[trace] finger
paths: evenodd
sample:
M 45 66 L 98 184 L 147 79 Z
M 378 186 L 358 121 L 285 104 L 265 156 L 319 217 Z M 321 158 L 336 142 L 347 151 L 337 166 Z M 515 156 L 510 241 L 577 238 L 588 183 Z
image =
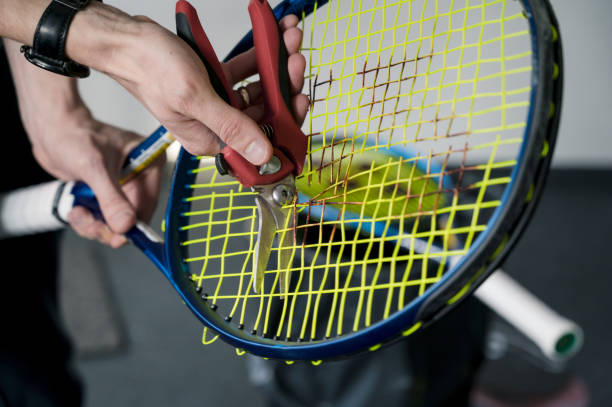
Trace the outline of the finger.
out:
M 262 88 L 261 84 L 258 80 L 257 82 L 253 82 L 241 87 L 235 91 L 235 98 L 238 102 L 238 107 L 242 110 L 250 106 L 263 103 Z M 242 92 L 247 92 L 244 96 Z
M 78 234 L 82 237 L 92 240 L 97 240 L 102 243 L 112 247 L 117 248 L 126 243 L 127 240 L 124 236 L 113 233 L 106 224 L 96 219 L 87 209 L 77 206 L 69 213 L 67 219 L 73 229 Z
M 292 102 L 291 106 L 296 122 L 300 125 L 302 124 L 305 118 L 310 103 L 309 99 L 306 95 L 302 94 L 297 94 L 292 97 Z M 265 108 L 262 102 L 258 103 L 258 104 L 247 107 L 242 111 L 254 120 L 254 121 L 258 122 L 262 120 L 265 114 Z
M 301 54 L 294 54 L 289 57 L 288 64 L 288 68 L 290 79 L 290 92 L 293 96 L 299 94 L 303 88 L 304 84 L 304 75 L 306 64 L 305 57 Z M 246 107 L 258 104 L 263 103 L 262 87 L 260 82 L 254 82 L 242 87 L 235 91 L 235 98 L 238 102 L 238 107 L 241 109 L 245 109 Z M 244 96 L 242 92 L 247 92 Z
M 257 73 L 257 66 L 255 50 L 256 49 L 252 48 L 238 55 L 223 65 L 224 72 L 228 81 L 232 84 L 235 84 L 252 76 Z
M 194 117 L 206 126 L 221 138 L 224 142 L 254 165 L 261 165 L 267 162 L 270 158 L 272 154 L 272 146 L 266 137 L 254 121 L 246 115 L 226 103 L 217 95 L 211 90 L 197 105 L 197 109 L 194 113 Z M 183 146 L 189 151 L 190 149 L 198 150 L 200 146 L 187 144 Z
M 209 128 L 198 120 L 196 119 L 190 119 L 189 121 L 180 123 L 180 127 L 176 128 L 172 127 L 169 124 L 167 127 L 170 132 L 174 134 L 176 138 L 180 141 L 182 146 L 190 153 L 197 156 L 213 156 L 220 152 L 221 141 L 217 135 Z M 192 137 L 197 140 L 197 144 L 189 141 L 188 137 Z
M 298 17 L 295 15 L 291 14 L 284 17 L 279 21 L 279 25 L 282 31 L 284 31 L 292 27 L 298 26 L 297 25 L 299 21 Z
M 258 72 L 255 49 L 252 48 L 236 56 L 222 66 L 227 79 L 231 84 L 235 84 L 248 78 L 254 75 Z M 301 44 L 303 34 L 301 30 L 295 26 L 297 23 L 297 17 L 293 16 L 286 16 L 281 22 L 281 29 L 283 31 L 283 40 L 289 55 L 297 53 Z M 293 19 L 289 18 L 287 17 L 293 17 Z M 288 23 L 295 22 L 292 24 Z
M 301 54 L 294 54 L 289 57 L 288 62 L 288 70 L 290 79 L 291 93 L 293 95 L 299 94 L 302 90 L 304 85 L 304 74 L 306 66 L 306 61 L 305 57 Z
M 286 30 L 283 34 L 283 38 L 288 54 L 290 55 L 294 54 L 298 52 L 301 45 L 302 40 L 303 36 L 302 30 L 296 27 L 293 27 Z
M 302 94 L 298 94 L 292 98 L 292 102 L 294 114 L 295 119 L 299 126 L 302 125 L 307 115 L 310 104 L 310 100 L 306 95 Z
M 127 232 L 136 222 L 136 214 L 134 209 L 126 197 L 121 190 L 118 184 L 113 181 L 106 168 L 101 168 L 98 166 L 97 171 L 93 170 L 84 180 L 92 189 L 96 196 L 105 221 L 113 232 L 120 234 Z
M 138 219 L 148 223 L 154 214 L 158 201 L 160 190 L 161 178 L 163 171 L 163 167 L 165 163 L 165 156 L 162 155 L 149 165 L 145 171 L 123 186 L 124 192 L 136 210 Z
M 92 214 L 85 208 L 78 206 L 70 211 L 67 217 L 67 220 L 76 233 L 85 238 L 92 240 L 97 239 L 106 233 L 100 226 Z M 112 234 L 109 229 L 107 233 Z

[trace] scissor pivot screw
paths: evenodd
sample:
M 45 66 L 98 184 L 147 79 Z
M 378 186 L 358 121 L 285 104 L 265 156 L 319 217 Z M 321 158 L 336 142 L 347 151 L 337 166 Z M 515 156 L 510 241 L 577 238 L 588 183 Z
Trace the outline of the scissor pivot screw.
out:
M 280 184 L 273 189 L 272 194 L 274 201 L 280 205 L 284 205 L 288 204 L 292 202 L 295 195 L 295 190 L 289 186 L 284 184 Z
M 259 170 L 259 174 L 261 175 L 274 174 L 278 172 L 281 168 L 282 164 L 279 158 L 275 156 L 271 156 L 273 157 L 266 163 L 261 166 Z

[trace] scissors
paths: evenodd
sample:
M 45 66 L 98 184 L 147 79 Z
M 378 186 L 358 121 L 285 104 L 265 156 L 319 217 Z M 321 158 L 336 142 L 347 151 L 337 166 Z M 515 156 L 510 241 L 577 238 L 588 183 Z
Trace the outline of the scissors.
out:
M 257 293 L 262 293 L 264 288 L 264 276 L 276 233 L 279 237 L 279 285 L 283 298 L 287 296 L 291 278 L 290 270 L 291 252 L 289 248 L 293 243 L 293 234 L 290 230 L 295 228 L 295 219 L 290 206 L 296 198 L 295 177 L 300 174 L 303 168 L 307 147 L 306 137 L 296 122 L 292 109 L 289 76 L 287 64 L 288 55 L 279 26 L 266 0 L 250 0 L 248 10 L 251 19 L 256 57 L 264 101 L 265 114 L 258 124 L 273 146 L 273 157 L 261 166 L 255 166 L 230 147 L 222 143 L 222 150 L 214 159 L 220 175 L 230 174 L 246 187 L 257 193 L 255 198 L 258 214 L 258 234 L 253 261 L 253 290 Z M 176 7 L 177 21 L 177 34 L 190 45 L 203 61 L 215 90 L 225 101 L 234 107 L 239 108 L 235 95 L 225 77 L 220 63 L 199 21 L 196 10 L 185 0 L 179 0 Z

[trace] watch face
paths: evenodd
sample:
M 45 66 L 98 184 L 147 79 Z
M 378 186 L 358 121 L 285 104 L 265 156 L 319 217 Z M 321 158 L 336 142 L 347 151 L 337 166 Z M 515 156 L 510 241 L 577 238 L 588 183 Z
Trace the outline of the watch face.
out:
M 89 2 L 91 0 L 52 0 L 58 3 L 60 3 L 66 6 L 76 10 L 80 10 L 86 6 Z

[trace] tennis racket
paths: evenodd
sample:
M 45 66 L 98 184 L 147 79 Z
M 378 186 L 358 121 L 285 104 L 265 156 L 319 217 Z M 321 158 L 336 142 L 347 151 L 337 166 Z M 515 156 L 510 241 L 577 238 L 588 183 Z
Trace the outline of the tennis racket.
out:
M 161 269 L 188 306 L 211 332 L 237 348 L 268 358 L 317 361 L 380 348 L 382 344 L 413 334 L 443 316 L 470 294 L 494 271 L 515 243 L 533 211 L 548 172 L 558 126 L 562 86 L 562 53 L 557 24 L 548 1 L 364 1 L 292 1 L 282 1 L 273 11 L 277 18 L 294 13 L 302 20 L 310 110 L 302 130 L 309 140 L 305 164 L 295 183 L 305 191 L 286 206 L 293 213 L 285 228 L 280 227 L 265 273 L 262 290 L 253 293 L 253 258 L 257 237 L 256 193 L 228 175 L 220 175 L 213 161 L 181 151 L 176 165 L 167 209 L 163 242 L 143 226 L 133 240 Z M 370 153 L 386 155 L 386 161 L 375 160 L 356 168 L 360 158 Z M 293 277 L 286 293 L 279 289 L 280 274 L 290 271 Z M 239 44 L 229 57 L 253 46 L 250 33 Z M 411 150 L 410 155 L 388 154 L 398 148 Z M 289 249 L 290 264 L 280 261 Z M 55 206 L 62 207 L 62 193 Z M 417 251 L 415 241 L 425 242 Z
M 474 292 L 475 296 L 524 334 L 535 344 L 546 358 L 553 361 L 566 360 L 580 350 L 583 340 L 583 330 L 574 322 L 559 315 L 522 287 L 503 271 L 498 269 Z M 408 148 L 393 148 L 369 150 L 354 158 L 350 166 L 341 171 L 353 186 L 350 201 L 363 201 L 363 195 L 374 177 L 383 175 L 381 174 L 363 172 L 362 168 L 375 167 L 382 167 L 389 162 L 404 161 L 412 162 L 415 157 L 413 152 Z M 404 165 L 401 171 L 414 180 L 420 180 L 421 184 L 415 185 L 416 189 L 435 190 L 440 183 L 445 189 L 452 190 L 457 187 L 453 184 L 453 177 L 446 176 L 441 169 L 442 163 L 432 160 L 425 162 L 416 160 L 413 165 Z M 360 206 L 347 205 L 344 209 L 343 217 L 346 230 L 356 227 L 362 227 L 364 234 L 373 234 L 380 238 L 384 233 L 389 236 L 398 234 L 399 222 L 375 222 L 368 216 L 374 216 L 374 207 L 365 207 L 362 212 Z M 313 188 L 303 177 L 297 185 L 301 201 L 310 201 L 313 194 L 318 194 L 322 191 L 332 191 L 332 185 L 324 185 L 334 178 L 330 176 L 331 166 L 325 164 L 321 176 L 322 181 Z M 427 252 L 441 254 L 445 252 L 441 247 L 420 238 L 400 240 L 401 251 L 422 255 Z M 332 207 L 323 212 L 320 207 L 314 207 L 308 215 L 320 221 L 332 222 L 338 218 L 338 211 Z M 379 193 L 380 202 L 392 202 L 394 190 L 387 188 Z M 459 234 L 449 239 L 449 249 L 455 249 L 464 245 Z M 455 227 L 464 227 L 469 224 L 470 218 L 465 218 L 459 213 L 454 219 Z M 462 259 L 461 255 L 448 256 L 446 267 L 451 268 Z M 448 214 L 440 213 L 435 221 L 444 228 L 449 220 Z M 313 150 L 320 152 L 311 156 L 316 161 L 324 161 L 321 145 L 314 145 Z M 443 258 L 431 255 L 430 259 L 433 266 L 439 267 L 438 262 Z M 384 185 L 385 180 L 377 180 L 375 184 Z M 488 197 L 485 192 L 485 199 L 495 199 L 495 195 Z M 416 207 L 410 211 L 418 211 Z

